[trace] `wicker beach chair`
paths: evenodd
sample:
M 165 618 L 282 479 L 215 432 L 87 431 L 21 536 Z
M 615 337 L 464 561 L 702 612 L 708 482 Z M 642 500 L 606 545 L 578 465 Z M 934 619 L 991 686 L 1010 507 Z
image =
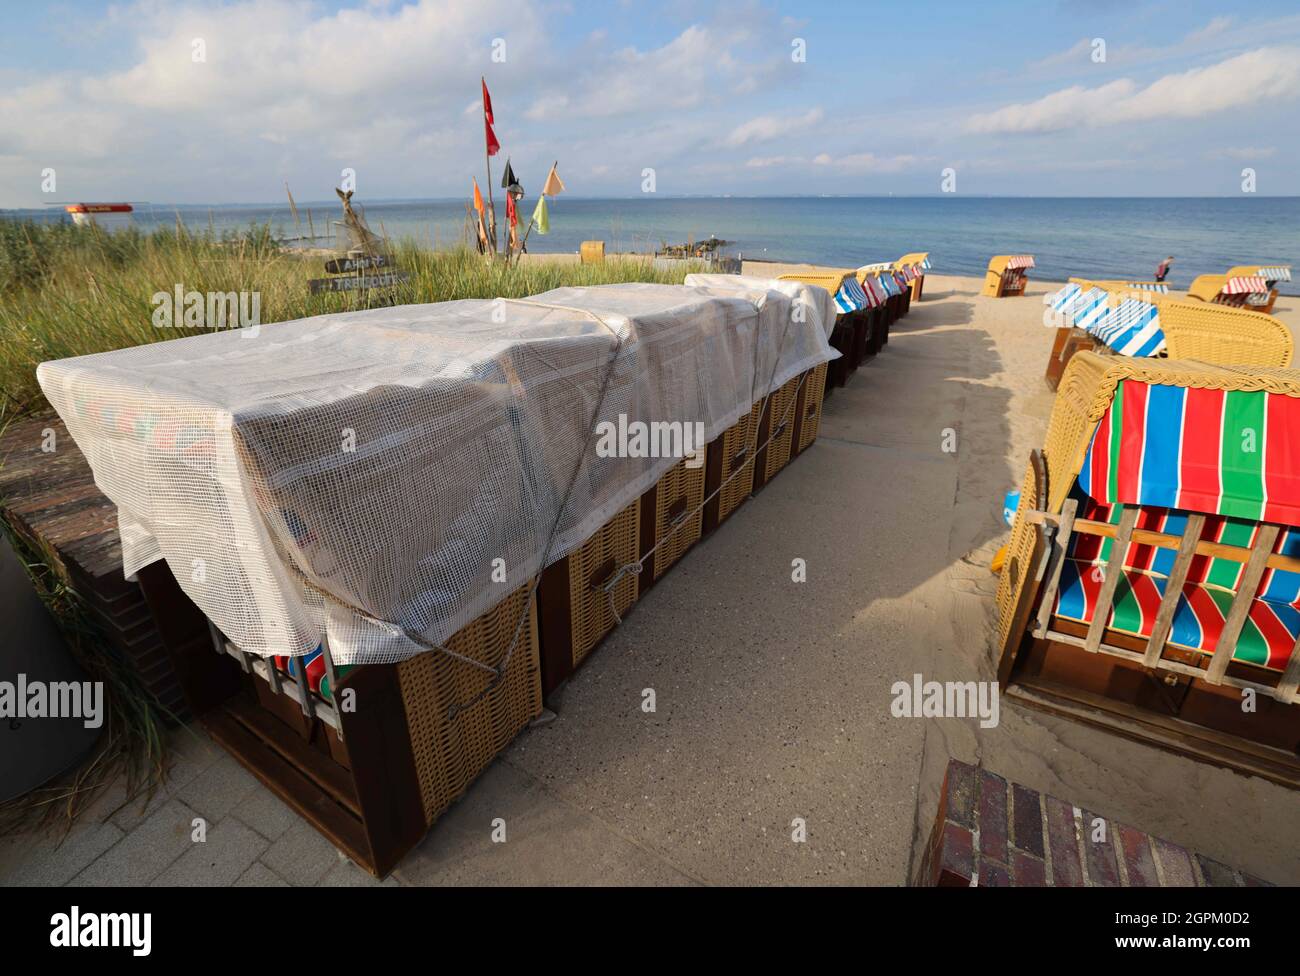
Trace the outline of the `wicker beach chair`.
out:
M 335 668 L 324 645 L 313 657 L 323 665 L 318 678 L 309 663 L 304 681 L 296 661 L 286 669 L 270 660 L 244 653 L 221 634 L 183 594 L 164 560 L 140 570 L 139 579 L 155 615 L 168 634 L 172 655 L 189 706 L 210 736 L 349 857 L 376 876 L 385 875 L 542 708 L 537 605 L 524 585 L 456 633 L 446 644 L 449 655 L 435 649 L 398 663 Z
M 879 334 L 878 346 L 882 347 L 888 343 L 890 326 L 905 313 L 903 291 L 900 279 L 894 275 L 892 262 L 880 262 L 859 267 L 855 273 L 860 284 L 873 303 L 873 327 Z
M 1058 326 L 1045 374 L 1046 385 L 1055 390 L 1071 356 L 1082 350 L 1141 356 L 1164 356 L 1177 359 L 1195 359 L 1215 364 L 1285 368 L 1292 363 L 1293 339 L 1289 330 L 1270 316 L 1246 309 L 1176 299 L 1146 289 L 1147 282 L 1096 282 L 1073 277 L 1065 288 L 1045 297 L 1050 322 Z
M 872 338 L 869 298 L 851 271 L 810 271 L 780 275 L 777 280 L 801 282 L 822 287 L 832 295 L 837 313 L 835 324 L 830 335 L 829 344 L 842 355 L 830 363 L 826 381 L 826 392 L 843 385 L 864 360 L 873 355 L 876 345 Z
M 1283 266 L 1252 266 L 1236 266 L 1223 275 L 1202 275 L 1194 279 L 1187 292 L 1189 298 L 1203 302 L 1239 307 L 1270 314 L 1275 304 L 1278 293 L 1276 286 L 1278 281 L 1290 281 L 1290 268 Z
M 1300 785 L 1300 708 L 1296 708 L 1300 663 L 1300 371 L 1236 368 L 1185 360 L 1135 359 L 1082 352 L 1074 357 L 1062 380 L 1043 449 L 1031 457 L 998 588 L 997 605 L 1000 618 L 999 681 L 1021 702 L 1081 719 L 1189 755 L 1226 764 L 1294 786 Z
M 1035 266 L 1033 255 L 999 255 L 991 258 L 986 273 L 986 278 L 981 295 L 994 298 L 1023 295 L 1027 284 L 1027 271 Z
M 914 252 L 904 255 L 894 262 L 894 269 L 903 273 L 909 282 L 911 291 L 910 300 L 919 302 L 922 297 L 924 278 L 924 271 L 929 270 L 931 266 L 927 252 Z

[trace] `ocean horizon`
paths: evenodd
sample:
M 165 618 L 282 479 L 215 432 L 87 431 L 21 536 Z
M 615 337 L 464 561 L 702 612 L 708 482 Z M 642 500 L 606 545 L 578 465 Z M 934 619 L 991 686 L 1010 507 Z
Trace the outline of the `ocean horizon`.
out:
M 549 201 L 550 234 L 532 233 L 527 244 L 532 253 L 575 252 L 583 240 L 604 240 L 608 252 L 650 252 L 661 246 L 716 237 L 729 242 L 721 253 L 745 259 L 808 263 L 847 267 L 893 259 L 910 251 L 929 251 L 935 273 L 981 275 L 993 254 L 1033 254 L 1036 262 L 1033 278 L 1059 281 L 1071 276 L 1148 279 L 1166 254 L 1176 256 L 1170 283 L 1181 290 L 1198 274 L 1222 273 L 1235 264 L 1293 264 L 1300 247 L 1300 197 L 1077 197 L 919 196 L 664 196 L 587 198 L 565 195 Z M 316 237 L 314 246 L 333 247 L 332 223 L 341 215 L 337 201 L 300 201 L 296 223 L 288 204 L 135 204 L 134 224 L 145 230 L 184 224 L 191 231 L 224 234 L 268 224 L 278 238 Z M 393 238 L 408 238 L 433 247 L 451 247 L 465 240 L 466 201 L 456 199 L 375 200 L 359 206 L 372 228 Z M 0 210 L 0 219 L 66 220 L 60 207 L 41 210 Z M 519 206 L 524 227 L 536 201 L 530 196 Z M 504 202 L 497 200 L 498 228 L 504 226 Z M 1295 282 L 1281 289 L 1295 295 Z

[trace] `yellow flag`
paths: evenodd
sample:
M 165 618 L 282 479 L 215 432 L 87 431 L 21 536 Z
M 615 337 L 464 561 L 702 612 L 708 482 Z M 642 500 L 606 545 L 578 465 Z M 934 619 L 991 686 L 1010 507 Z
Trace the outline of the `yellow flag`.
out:
M 542 189 L 542 193 L 553 197 L 564 191 L 565 187 L 558 175 L 554 164 Z
M 532 216 L 532 219 L 539 233 L 544 235 L 549 232 L 549 219 L 545 195 L 541 194 Z

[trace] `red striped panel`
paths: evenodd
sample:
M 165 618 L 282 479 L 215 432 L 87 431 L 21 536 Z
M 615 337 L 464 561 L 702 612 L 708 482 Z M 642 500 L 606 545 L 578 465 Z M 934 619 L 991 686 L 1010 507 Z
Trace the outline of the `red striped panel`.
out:
M 1084 486 L 1085 490 L 1092 498 L 1103 499 L 1107 497 L 1110 465 L 1110 443 L 1111 411 L 1107 410 L 1098 424 L 1091 447 L 1090 478 L 1091 484 Z
M 1184 595 L 1197 619 L 1202 633 L 1200 649 L 1211 652 L 1215 649 L 1223 628 L 1224 618 L 1207 590 L 1199 586 L 1187 586 L 1184 591 Z
M 1222 423 L 1224 394 L 1222 390 L 1188 389 L 1185 400 L 1184 431 L 1195 432 L 1196 436 L 1183 436 L 1178 508 L 1208 513 L 1217 513 L 1219 506 Z
M 1142 459 L 1146 424 L 1146 410 L 1149 387 L 1142 383 L 1125 383 L 1122 408 L 1119 457 L 1110 460 L 1117 467 L 1116 498 L 1111 500 L 1135 503 L 1140 499 L 1140 467 Z
M 1289 633 L 1286 627 L 1265 601 L 1254 600 L 1250 610 L 1250 619 L 1258 627 L 1268 646 L 1268 658 L 1266 667 L 1280 670 L 1285 667 L 1296 638 Z
M 1152 631 L 1157 613 L 1161 602 L 1162 596 L 1153 579 L 1140 573 L 1129 573 L 1127 578 L 1135 598 L 1140 608 L 1141 614 L 1140 636 L 1149 637 Z
M 1264 474 L 1266 499 L 1262 520 L 1289 525 L 1300 525 L 1300 399 L 1279 395 L 1271 395 L 1267 398 L 1266 415 Z

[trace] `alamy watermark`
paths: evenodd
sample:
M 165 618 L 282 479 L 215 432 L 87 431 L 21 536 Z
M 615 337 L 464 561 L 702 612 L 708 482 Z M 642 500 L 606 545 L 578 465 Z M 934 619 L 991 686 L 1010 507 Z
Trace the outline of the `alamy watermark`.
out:
M 999 724 L 1000 706 L 999 690 L 996 682 L 980 681 L 924 681 L 922 674 L 913 674 L 911 683 L 903 680 L 895 682 L 890 689 L 893 697 L 891 712 L 894 717 L 967 718 L 979 718 L 981 728 L 994 728 Z
M 686 468 L 698 468 L 703 465 L 706 445 L 704 422 L 656 421 L 647 423 L 642 421 L 629 421 L 625 414 L 620 414 L 617 421 L 600 421 L 594 429 L 597 435 L 596 454 L 602 458 L 686 458 Z
M 150 296 L 153 307 L 152 321 L 155 328 L 228 329 L 246 329 L 245 336 L 255 337 L 260 325 L 260 292 L 186 291 L 183 284 L 177 283 L 172 292 L 160 291 Z
M 0 681 L 0 719 L 17 720 L 44 718 L 81 718 L 86 728 L 101 728 L 104 719 L 103 682 L 49 682 L 37 680 L 28 681 L 25 673 L 18 673 L 16 681 Z

